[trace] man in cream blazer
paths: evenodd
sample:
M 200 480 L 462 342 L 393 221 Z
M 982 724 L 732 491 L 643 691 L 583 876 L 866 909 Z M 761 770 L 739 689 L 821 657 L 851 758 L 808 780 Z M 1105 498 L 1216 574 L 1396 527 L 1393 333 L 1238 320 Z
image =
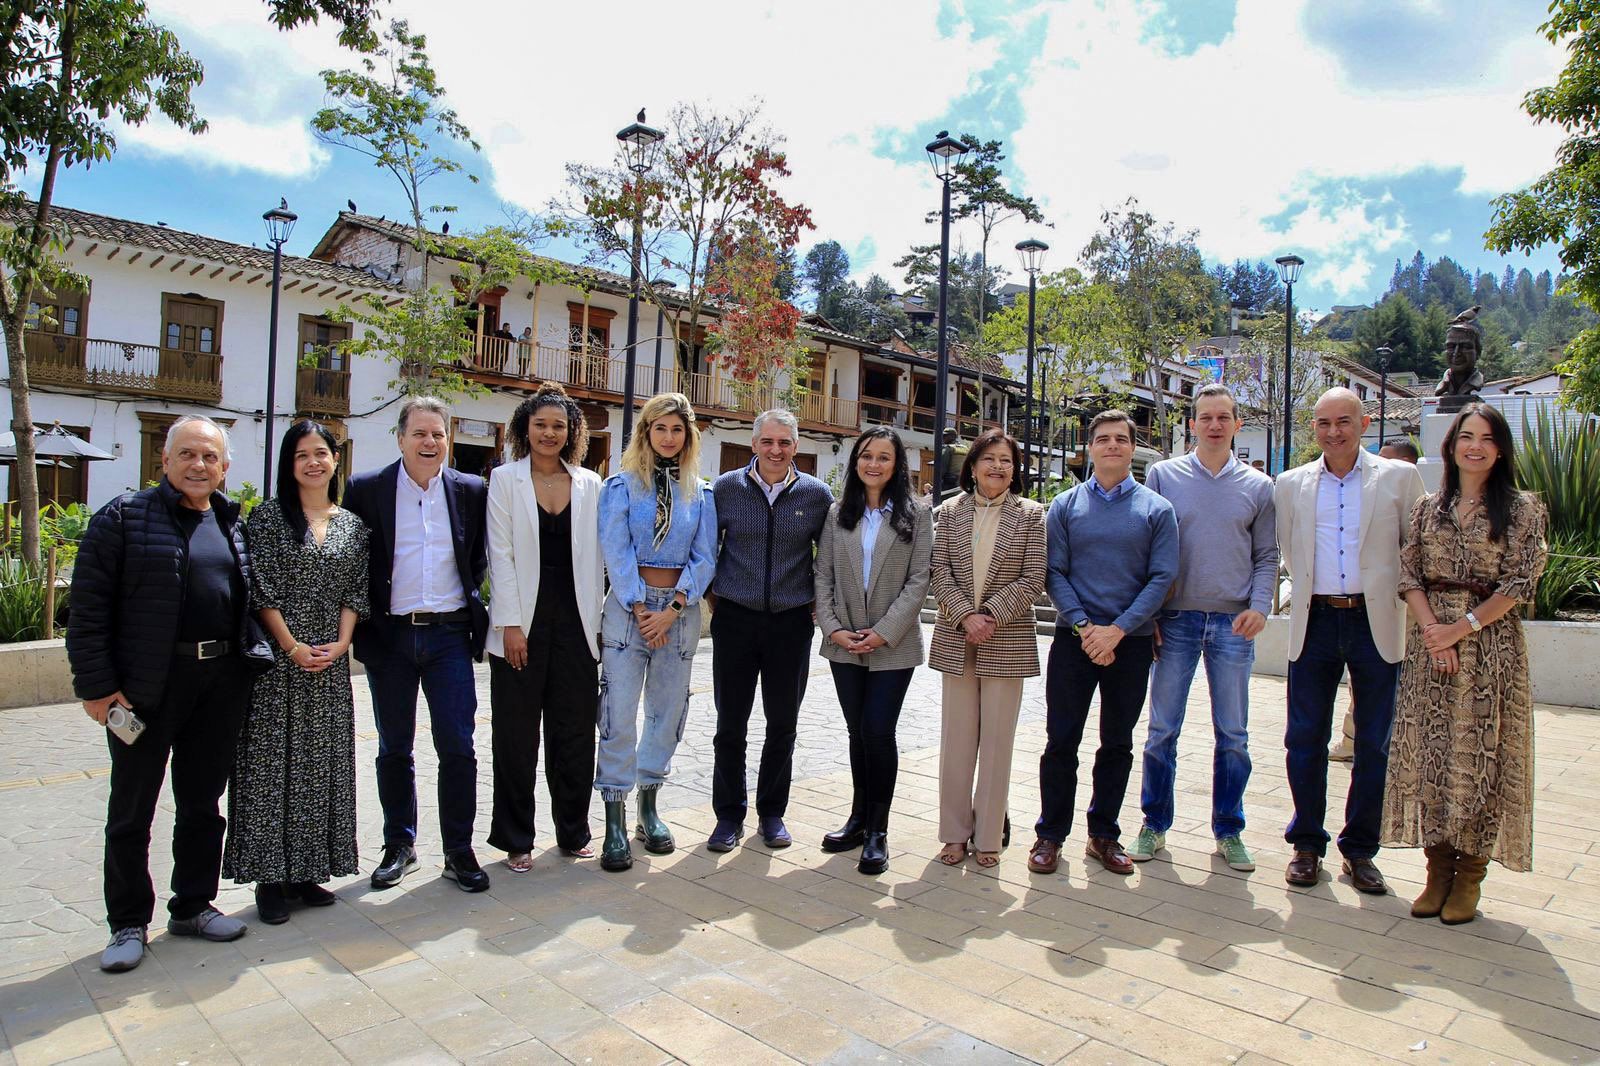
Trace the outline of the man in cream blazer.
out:
M 1345 387 L 1326 391 L 1314 407 L 1314 429 L 1322 457 L 1280 475 L 1273 491 L 1280 551 L 1292 579 L 1288 679 L 1287 772 L 1295 809 L 1284 836 L 1295 851 L 1285 874 L 1290 885 L 1315 885 L 1330 836 L 1324 828 L 1329 737 L 1342 674 L 1349 669 L 1355 697 L 1356 741 L 1344 827 L 1337 840 L 1345 872 L 1358 890 L 1379 895 L 1388 890 L 1375 863 L 1398 678 L 1406 640 L 1406 606 L 1397 594 L 1400 549 L 1414 503 L 1425 491 L 1416 466 L 1379 458 L 1361 447 L 1361 436 L 1370 421 L 1356 395 Z

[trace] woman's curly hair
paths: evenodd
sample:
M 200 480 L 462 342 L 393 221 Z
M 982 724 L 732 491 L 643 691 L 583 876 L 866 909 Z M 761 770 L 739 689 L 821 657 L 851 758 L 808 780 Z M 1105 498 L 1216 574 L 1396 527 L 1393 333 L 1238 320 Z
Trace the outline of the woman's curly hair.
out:
M 589 433 L 587 422 L 581 409 L 559 383 L 543 381 L 532 395 L 522 401 L 514 411 L 508 425 L 513 460 L 525 459 L 530 453 L 529 423 L 533 415 L 542 408 L 552 406 L 562 408 L 568 422 L 568 439 L 561 451 L 560 458 L 567 463 L 580 463 L 587 454 Z

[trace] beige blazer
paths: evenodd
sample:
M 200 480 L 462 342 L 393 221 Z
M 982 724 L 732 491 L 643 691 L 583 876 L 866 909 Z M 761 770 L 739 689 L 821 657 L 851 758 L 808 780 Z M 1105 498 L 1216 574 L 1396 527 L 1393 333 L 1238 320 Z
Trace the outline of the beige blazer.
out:
M 815 611 L 822 638 L 819 654 L 831 661 L 865 666 L 872 671 L 904 669 L 921 665 L 923 652 L 919 617 L 928 593 L 933 535 L 931 512 L 924 504 L 912 500 L 914 536 L 907 544 L 887 520 L 880 526 L 874 545 L 870 590 L 862 587 L 863 554 L 861 521 L 850 531 L 839 526 L 839 503 L 831 505 L 819 538 L 815 567 Z M 851 654 L 831 641 L 830 634 L 841 629 L 859 631 L 870 627 L 889 643 L 864 656 Z
M 965 674 L 967 644 L 961 622 L 981 606 L 995 618 L 996 628 L 992 637 L 976 647 L 975 670 L 978 677 L 1031 677 L 1040 674 L 1034 603 L 1045 587 L 1047 563 L 1045 506 L 1013 494 L 1001 517 L 982 604 L 974 605 L 972 540 L 974 505 L 971 495 L 964 493 L 940 506 L 934 545 L 931 583 L 938 606 L 928 665 L 944 673 Z
M 1363 449 L 1357 457 L 1361 473 L 1361 506 L 1359 536 L 1359 562 L 1367 616 L 1375 646 L 1385 660 L 1397 664 L 1405 655 L 1407 605 L 1398 596 L 1401 545 L 1408 534 L 1412 507 L 1425 490 L 1415 464 L 1383 459 Z M 1323 467 L 1320 458 L 1279 475 L 1273 490 L 1280 552 L 1293 582 L 1288 660 L 1298 660 L 1304 645 L 1313 583 L 1318 486 Z
M 540 574 L 538 504 L 528 462 L 525 458 L 497 467 L 489 481 L 487 508 L 488 565 L 491 593 L 486 651 L 504 657 L 503 627 L 516 625 L 529 630 L 538 598 Z M 571 478 L 571 521 L 573 577 L 578 608 L 592 655 L 599 660 L 598 636 L 605 587 L 598 531 L 598 506 L 602 483 L 598 475 L 582 467 L 564 464 Z

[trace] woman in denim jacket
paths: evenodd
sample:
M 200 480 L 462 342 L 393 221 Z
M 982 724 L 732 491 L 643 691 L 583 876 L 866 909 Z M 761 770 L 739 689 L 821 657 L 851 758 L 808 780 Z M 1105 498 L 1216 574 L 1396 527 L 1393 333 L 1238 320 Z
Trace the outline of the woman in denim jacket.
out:
M 603 609 L 598 764 L 595 785 L 605 803 L 606 829 L 600 864 L 607 871 L 629 870 L 633 861 L 626 829 L 625 799 L 636 783 L 639 790 L 637 834 L 651 854 L 673 852 L 673 836 L 656 814 L 656 797 L 685 726 L 691 669 L 700 634 L 700 601 L 713 578 L 717 521 L 712 496 L 698 476 L 700 442 L 694 413 L 685 395 L 674 393 L 655 396 L 644 405 L 634 434 L 622 458 L 623 472 L 607 479 L 602 490 L 599 517 L 601 546 L 611 587 Z M 642 737 L 636 720 L 642 691 L 645 705 Z

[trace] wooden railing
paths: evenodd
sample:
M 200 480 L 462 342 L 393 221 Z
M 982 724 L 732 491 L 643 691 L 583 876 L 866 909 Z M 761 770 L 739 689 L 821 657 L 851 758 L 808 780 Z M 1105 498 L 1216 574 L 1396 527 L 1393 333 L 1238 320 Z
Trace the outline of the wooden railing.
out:
M 218 353 L 185 352 L 129 342 L 73 337 L 32 331 L 24 338 L 32 380 L 41 383 L 218 403 L 222 395 L 222 356 Z
M 880 425 L 903 430 L 907 428 L 908 416 L 906 405 L 895 401 L 874 397 L 867 397 L 860 401 L 861 414 L 864 425 Z
M 606 354 L 532 344 L 490 336 L 473 339 L 467 370 L 529 381 L 554 380 L 566 386 L 621 397 L 625 388 L 626 361 Z M 653 357 L 636 361 L 634 391 L 640 399 L 667 392 L 682 392 L 696 409 L 752 415 L 779 405 L 777 390 L 741 382 L 721 373 L 688 373 L 673 365 L 663 365 L 658 376 Z M 811 393 L 803 396 L 796 413 L 802 420 L 852 428 L 859 426 L 859 405 L 856 400 Z
M 348 370 L 331 369 L 309 366 L 297 367 L 295 403 L 297 410 L 308 414 L 344 417 L 350 413 L 350 374 Z

